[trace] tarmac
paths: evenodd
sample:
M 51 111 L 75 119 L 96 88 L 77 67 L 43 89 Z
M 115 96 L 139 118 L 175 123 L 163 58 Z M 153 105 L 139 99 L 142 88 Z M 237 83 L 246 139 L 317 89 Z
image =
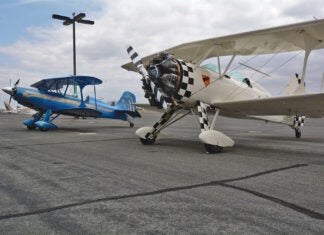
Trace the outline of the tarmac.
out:
M 236 143 L 234 147 L 225 149 L 221 154 L 206 154 L 198 138 L 199 126 L 193 116 L 188 116 L 166 129 L 169 138 L 156 141 L 152 146 L 143 146 L 134 132 L 139 127 L 152 125 L 159 119 L 160 113 L 143 113 L 143 118 L 135 120 L 135 128 L 130 128 L 127 122 L 108 119 L 74 119 L 70 117 L 59 117 L 54 123 L 59 126 L 58 130 L 43 132 L 36 130 L 29 130 L 21 123 L 27 116 L 14 114 L 0 114 L 0 234 L 324 234 L 324 119 L 307 119 L 300 139 L 296 139 L 293 130 L 287 126 L 250 120 L 242 120 L 219 117 L 215 128 L 231 137 Z

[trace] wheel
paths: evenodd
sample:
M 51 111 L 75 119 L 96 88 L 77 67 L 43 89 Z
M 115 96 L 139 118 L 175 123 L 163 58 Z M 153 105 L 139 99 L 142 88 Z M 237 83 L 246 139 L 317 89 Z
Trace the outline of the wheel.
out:
M 215 145 L 205 144 L 204 145 L 205 149 L 207 153 L 211 154 L 218 153 L 222 152 L 223 148 L 223 147 Z
M 153 145 L 155 143 L 155 139 L 147 139 L 149 138 L 146 139 L 140 138 L 141 143 L 144 145 Z
M 29 125 L 26 127 L 30 130 L 32 130 L 36 129 L 36 126 L 35 125 Z
M 39 130 L 43 132 L 50 130 L 47 128 L 39 127 Z
M 301 130 L 299 128 L 295 128 L 295 136 L 296 138 L 300 138 L 301 136 Z
M 129 124 L 132 129 L 134 127 L 134 123 L 132 122 L 129 123 Z

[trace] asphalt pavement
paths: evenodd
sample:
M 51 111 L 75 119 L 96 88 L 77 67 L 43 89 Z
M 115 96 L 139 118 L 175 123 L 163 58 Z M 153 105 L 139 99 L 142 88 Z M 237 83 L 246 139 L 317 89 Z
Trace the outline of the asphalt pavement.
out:
M 161 114 L 148 112 L 143 114 L 143 119 L 135 119 L 135 128 L 130 128 L 127 122 L 108 119 L 74 119 L 70 117 L 60 117 L 54 122 L 59 126 L 58 130 L 43 132 L 36 130 L 29 130 L 21 123 L 27 116 L 11 114 L 0 114 L 0 234 L 324 234 L 324 119 L 306 119 L 306 124 L 302 131 L 302 138 L 296 140 L 293 130 L 286 126 L 250 120 L 240 120 L 220 117 L 215 127 L 235 140 L 235 147 L 225 149 L 221 154 L 206 154 L 198 138 L 199 126 L 193 116 L 188 116 L 166 129 L 169 138 L 156 141 L 153 146 L 143 146 L 134 132 L 137 128 L 154 124 Z

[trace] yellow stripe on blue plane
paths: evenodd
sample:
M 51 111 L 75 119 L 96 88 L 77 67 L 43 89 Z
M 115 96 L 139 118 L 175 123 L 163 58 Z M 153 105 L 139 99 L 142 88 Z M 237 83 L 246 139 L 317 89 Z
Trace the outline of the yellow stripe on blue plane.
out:
M 131 118 L 141 117 L 137 111 L 135 106 L 136 98 L 134 94 L 126 90 L 114 105 L 106 103 L 100 100 L 97 100 L 96 95 L 93 97 L 88 96 L 84 99 L 83 92 L 83 88 L 89 85 L 93 85 L 95 91 L 95 86 L 103 83 L 100 79 L 88 76 L 71 76 L 67 77 L 44 79 L 33 84 L 27 88 L 18 86 L 19 79 L 13 87 L 6 87 L 2 89 L 5 92 L 10 95 L 10 102 L 12 98 L 20 104 L 33 109 L 37 111 L 33 119 L 28 119 L 23 122 L 27 127 L 29 129 L 34 129 L 38 127 L 40 130 L 45 131 L 51 129 L 55 129 L 58 127 L 52 122 L 60 115 L 65 115 L 79 117 L 84 117 L 105 118 L 118 119 L 129 122 L 130 127 L 135 126 Z M 80 98 L 67 94 L 69 86 L 77 85 L 80 89 Z

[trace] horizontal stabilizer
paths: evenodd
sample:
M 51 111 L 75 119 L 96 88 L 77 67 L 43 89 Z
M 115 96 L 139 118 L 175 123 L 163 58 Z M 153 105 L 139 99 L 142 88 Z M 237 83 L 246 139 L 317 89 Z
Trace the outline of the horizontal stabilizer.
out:
M 135 117 L 141 118 L 142 117 L 140 113 L 137 111 L 127 111 L 127 114 L 133 118 L 137 118 Z

